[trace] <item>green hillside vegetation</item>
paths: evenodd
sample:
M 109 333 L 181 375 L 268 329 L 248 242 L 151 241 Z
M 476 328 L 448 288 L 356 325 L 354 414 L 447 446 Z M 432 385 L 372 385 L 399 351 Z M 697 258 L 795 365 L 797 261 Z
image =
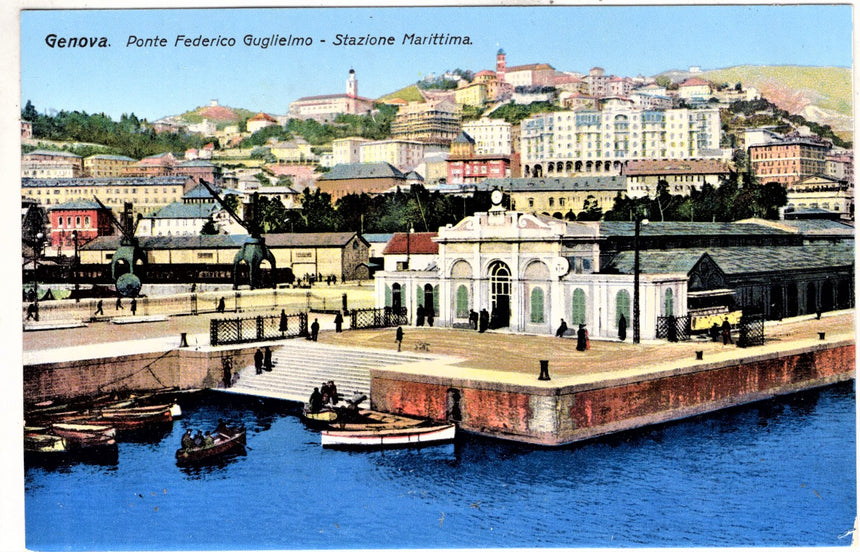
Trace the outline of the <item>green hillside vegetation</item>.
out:
M 381 97 L 376 101 L 383 102 L 394 99 L 401 99 L 410 102 L 425 102 L 424 98 L 421 93 L 419 87 L 415 84 L 411 85 Z
M 214 120 L 209 118 L 212 122 L 216 123 L 216 128 L 221 129 L 226 126 L 244 121 L 256 115 L 258 113 L 242 108 L 231 108 L 220 106 L 222 111 L 230 110 L 235 116 L 235 120 Z M 206 118 L 203 113 L 207 110 L 212 109 L 208 106 L 202 106 L 195 109 L 179 115 L 178 118 L 183 121 L 190 124 L 195 124 L 203 122 Z
M 838 67 L 774 66 L 738 66 L 729 68 L 704 72 L 701 77 L 713 82 L 734 84 L 740 81 L 745 87 L 750 86 L 763 90 L 777 86 L 791 92 L 800 92 L 813 104 L 823 109 L 832 110 L 846 116 L 852 116 L 852 75 L 850 69 Z M 779 103 L 777 99 L 768 97 L 772 101 Z

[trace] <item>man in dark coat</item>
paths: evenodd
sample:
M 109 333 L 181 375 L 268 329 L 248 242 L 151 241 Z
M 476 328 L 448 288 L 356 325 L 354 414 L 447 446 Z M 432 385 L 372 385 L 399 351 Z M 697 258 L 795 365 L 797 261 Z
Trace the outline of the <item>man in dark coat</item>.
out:
M 729 344 L 733 344 L 733 341 L 731 337 L 731 324 L 726 316 L 723 322 L 721 327 L 723 340 L 723 344 L 725 345 Z
M 432 327 L 434 322 L 435 312 L 432 306 L 428 306 L 426 310 L 426 315 L 428 326 Z
M 311 337 L 312 341 L 317 341 L 320 326 L 318 322 L 318 319 L 315 318 L 313 323 L 311 325 Z
M 470 309 L 469 314 L 469 323 L 471 328 L 477 330 L 478 328 L 478 314 L 474 310 Z
M 287 331 L 288 327 L 288 321 L 287 316 L 284 309 L 282 309 L 280 316 L 279 326 L 279 330 L 281 333 L 285 333 Z
M 568 327 L 564 319 L 562 319 L 559 327 L 556 332 L 556 337 L 563 337 L 568 328 Z
M 262 374 L 264 355 L 261 349 L 257 349 L 254 355 L 254 361 L 256 374 Z
M 97 307 L 95 312 L 94 315 L 102 315 L 104 314 L 103 307 L 103 300 L 99 299 L 97 303 Z
M 424 326 L 425 314 L 425 310 L 423 306 L 419 305 L 416 310 L 416 326 Z
M 397 348 L 398 352 L 402 349 L 401 348 L 403 337 L 403 331 L 402 327 L 398 326 L 396 333 L 395 340 L 397 344 Z
M 216 309 L 218 313 L 224 313 L 225 311 L 225 301 L 223 297 L 221 297 L 218 302 L 217 307 Z
M 479 332 L 483 333 L 487 330 L 489 323 L 489 312 L 485 309 L 481 309 L 479 317 Z
M 264 350 L 264 355 L 263 366 L 264 370 L 268 371 L 272 371 L 273 366 L 272 357 L 272 353 L 271 348 L 267 346 Z
M 627 321 L 623 313 L 618 320 L 618 334 L 619 340 L 624 341 L 626 340 Z
M 335 329 L 337 333 L 341 333 L 342 331 L 343 318 L 342 313 L 338 312 L 335 317 L 334 321 L 335 325 Z
M 577 344 L 576 349 L 579 351 L 585 351 L 587 348 L 587 335 L 584 324 L 580 324 L 577 333 Z
M 314 413 L 320 411 L 322 407 L 322 395 L 320 392 L 319 388 L 315 387 L 309 399 L 309 408 L 310 412 Z
M 136 298 L 133 298 L 131 302 L 131 307 L 130 305 L 131 311 L 132 316 L 136 315 L 137 305 L 137 303 Z

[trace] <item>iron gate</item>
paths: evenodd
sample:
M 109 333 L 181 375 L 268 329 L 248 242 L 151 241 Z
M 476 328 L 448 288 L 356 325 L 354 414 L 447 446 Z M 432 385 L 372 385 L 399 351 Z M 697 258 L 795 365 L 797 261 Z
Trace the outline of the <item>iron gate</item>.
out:
M 657 318 L 657 328 L 656 337 L 659 339 L 666 339 L 670 341 L 685 341 L 690 339 L 691 330 L 690 315 L 676 317 L 672 316 Z
M 350 329 L 355 329 L 374 328 L 399 326 L 408 324 L 407 309 L 402 306 L 398 311 L 390 307 L 386 307 L 381 309 L 359 309 L 350 311 L 351 318 L 350 323 Z
M 739 333 L 737 345 L 741 347 L 759 346 L 764 344 L 765 339 L 764 332 L 764 326 L 765 318 L 763 314 L 744 314 L 740 319 L 738 326 L 738 333 Z

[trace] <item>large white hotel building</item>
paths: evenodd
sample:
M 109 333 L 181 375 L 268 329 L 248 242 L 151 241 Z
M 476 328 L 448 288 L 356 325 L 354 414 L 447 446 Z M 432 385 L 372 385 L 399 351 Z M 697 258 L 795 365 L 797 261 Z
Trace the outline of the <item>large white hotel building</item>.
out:
M 584 173 L 603 173 L 620 174 L 625 162 L 630 160 L 699 159 L 728 159 L 732 151 L 719 149 L 721 126 L 719 109 L 692 109 L 643 110 L 634 108 L 626 102 L 609 100 L 601 110 L 561 111 L 534 115 L 521 123 L 521 155 L 522 173 L 524 177 L 567 176 Z

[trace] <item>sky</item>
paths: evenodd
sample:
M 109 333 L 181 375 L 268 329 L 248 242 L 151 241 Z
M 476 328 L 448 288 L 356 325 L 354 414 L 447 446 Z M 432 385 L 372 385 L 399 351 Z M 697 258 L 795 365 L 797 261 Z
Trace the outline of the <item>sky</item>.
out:
M 21 11 L 21 104 L 30 99 L 40 112 L 57 109 L 103 112 L 116 119 L 125 112 L 153 120 L 208 104 L 214 98 L 222 105 L 285 115 L 291 102 L 303 96 L 344 93 L 349 69 L 355 69 L 361 96 L 375 98 L 413 83 L 427 75 L 457 68 L 477 70 L 494 69 L 496 52 L 501 48 L 506 52 L 508 66 L 545 62 L 558 70 L 584 73 L 596 65 L 618 76 L 653 75 L 663 71 L 699 66 L 706 70 L 746 64 L 852 67 L 852 9 L 850 5 L 726 6 L 626 6 L 455 7 L 93 10 Z M 261 48 L 242 44 L 244 35 L 261 37 L 273 35 L 311 37 L 311 46 Z M 425 35 L 433 33 L 469 36 L 471 45 L 402 45 L 403 34 Z M 50 33 L 62 37 L 106 37 L 109 47 L 50 48 L 45 39 Z M 395 36 L 394 46 L 335 46 L 336 34 Z M 174 45 L 177 35 L 234 38 L 235 47 L 188 47 Z M 168 39 L 165 47 L 128 47 L 129 37 Z

